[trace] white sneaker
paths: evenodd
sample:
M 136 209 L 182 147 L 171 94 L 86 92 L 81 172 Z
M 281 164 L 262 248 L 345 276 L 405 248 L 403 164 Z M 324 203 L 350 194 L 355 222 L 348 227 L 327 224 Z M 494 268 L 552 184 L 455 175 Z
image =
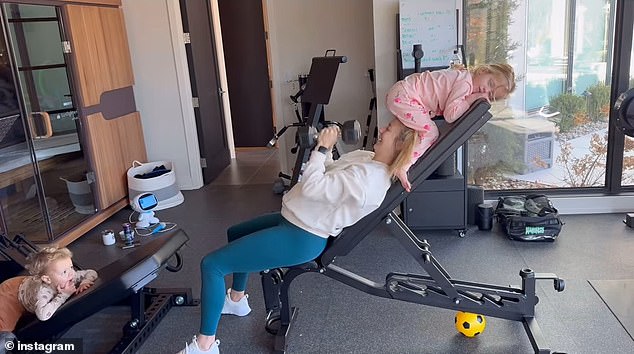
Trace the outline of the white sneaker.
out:
M 176 354 L 202 354 L 200 353 L 209 354 L 219 354 L 219 345 L 220 341 L 216 340 L 212 345 L 209 350 L 205 351 L 199 348 L 197 341 L 197 336 L 196 338 L 195 334 L 191 342 L 186 344 L 185 348 Z
M 231 300 L 230 295 L 231 289 L 227 289 L 227 294 L 225 298 L 224 304 L 221 314 L 229 314 L 238 316 L 242 317 L 247 315 L 252 311 L 248 303 L 248 294 L 241 298 L 239 301 L 235 302 Z

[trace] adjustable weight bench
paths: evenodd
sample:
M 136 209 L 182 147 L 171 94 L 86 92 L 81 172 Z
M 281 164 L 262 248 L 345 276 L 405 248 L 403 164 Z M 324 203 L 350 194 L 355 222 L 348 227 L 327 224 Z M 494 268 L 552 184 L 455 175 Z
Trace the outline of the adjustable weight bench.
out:
M 84 292 L 72 297 L 58 309 L 48 321 L 40 321 L 32 314 L 25 314 L 18 323 L 14 332 L 17 339 L 26 342 L 53 342 L 63 335 L 70 327 L 99 311 L 107 307 L 128 301 L 131 312 L 131 318 L 123 329 L 123 337 L 110 353 L 135 353 L 152 331 L 167 313 L 172 306 L 197 305 L 198 301 L 193 299 L 190 289 L 160 289 L 145 287 L 148 283 L 155 279 L 162 268 L 175 272 L 182 268 L 182 259 L 178 251 L 189 239 L 183 230 L 175 230 L 157 236 L 118 260 L 100 269 L 96 270 L 99 276 L 94 285 Z M 37 250 L 35 246 L 19 235 L 12 240 L 2 236 L 0 242 L 0 254 L 23 268 L 28 254 Z M 176 258 L 176 265 L 167 264 L 172 257 Z
M 475 313 L 510 320 L 522 322 L 535 353 L 550 353 L 540 329 L 534 317 L 534 310 L 538 300 L 535 291 L 537 279 L 548 279 L 553 281 L 555 290 L 564 291 L 564 281 L 553 274 L 536 273 L 529 269 L 521 270 L 522 287 L 505 287 L 452 279 L 431 253 L 429 244 L 415 235 L 394 211 L 408 195 L 397 180 L 389 189 L 383 202 L 379 208 L 348 228 L 330 242 L 322 254 L 312 262 L 288 268 L 280 268 L 262 272 L 261 278 L 267 314 L 265 329 L 275 336 L 275 351 L 284 353 L 286 349 L 286 339 L 298 309 L 290 306 L 289 291 L 291 282 L 299 275 L 311 272 L 317 272 L 372 295 L 438 307 Z M 389 273 L 384 284 L 377 283 L 336 265 L 335 261 L 338 256 L 345 256 L 363 239 L 381 223 L 385 224 L 390 231 L 426 271 L 428 275 L 421 275 Z M 410 170 L 409 174 L 413 190 L 420 185 L 450 156 L 487 122 L 491 115 L 488 111 L 491 106 L 484 99 L 474 103 L 460 119 L 451 124 L 439 125 L 440 137 Z

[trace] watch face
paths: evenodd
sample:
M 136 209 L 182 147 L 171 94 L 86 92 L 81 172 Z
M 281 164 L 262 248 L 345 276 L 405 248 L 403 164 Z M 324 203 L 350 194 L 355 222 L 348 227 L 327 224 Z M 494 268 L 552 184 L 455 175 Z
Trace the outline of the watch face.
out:
M 154 194 L 145 194 L 139 198 L 139 208 L 145 211 L 150 210 L 158 205 L 158 202 Z

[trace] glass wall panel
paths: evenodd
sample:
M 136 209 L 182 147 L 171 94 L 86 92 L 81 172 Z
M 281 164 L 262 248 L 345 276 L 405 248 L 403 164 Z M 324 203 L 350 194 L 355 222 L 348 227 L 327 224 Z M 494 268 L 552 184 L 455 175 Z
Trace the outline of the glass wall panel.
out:
M 17 56 L 16 61 L 19 67 L 26 66 L 57 65 L 61 64 L 63 65 L 65 61 L 61 49 L 61 41 L 59 30 L 59 24 L 53 16 L 51 21 L 40 21 L 33 23 L 23 22 L 29 20 L 25 19 L 17 20 L 9 20 L 12 25 L 9 28 L 12 42 L 17 43 L 24 47 L 23 52 L 29 57 L 21 56 Z
M 507 62 L 514 67 L 518 78 L 516 91 L 506 100 L 492 103 L 493 118 L 469 141 L 469 183 L 481 185 L 488 190 L 571 188 L 604 186 L 607 149 L 607 122 L 610 87 L 605 84 L 610 74 L 614 12 L 610 0 L 506 0 L 500 1 L 468 0 L 465 7 L 466 25 L 466 44 L 469 65 L 499 62 Z
M 36 84 L 36 90 L 40 106 L 42 110 L 50 111 L 57 110 L 66 110 L 74 108 L 70 93 L 67 70 L 66 68 L 52 68 L 34 71 L 33 74 L 34 80 Z
M 95 213 L 94 199 L 87 175 L 88 166 L 82 148 L 67 66 L 61 44 L 60 20 L 54 6 L 6 4 L 2 5 L 5 33 L 12 49 L 0 47 L 0 54 L 7 54 L 0 59 L 2 73 L 12 74 L 12 64 L 18 73 L 17 82 L 20 89 L 12 91 L 17 100 L 17 92 L 21 93 L 24 111 L 20 114 L 17 101 L 6 101 L 7 94 L 1 95 L 0 116 L 0 172 L 2 179 L 0 185 L 0 226 L 8 234 L 22 233 L 30 240 L 36 242 L 49 242 L 77 225 Z M 7 91 L 13 84 L 11 75 L 4 75 L 0 80 L 1 87 Z M 2 59 L 13 57 L 14 62 Z

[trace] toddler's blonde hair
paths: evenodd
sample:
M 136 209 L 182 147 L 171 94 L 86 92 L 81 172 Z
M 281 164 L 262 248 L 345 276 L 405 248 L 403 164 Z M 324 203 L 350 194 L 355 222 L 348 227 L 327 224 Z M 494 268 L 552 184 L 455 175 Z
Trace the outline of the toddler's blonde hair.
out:
M 72 252 L 68 248 L 62 247 L 61 248 L 55 247 L 46 247 L 35 253 L 30 254 L 27 259 L 28 263 L 25 268 L 28 270 L 31 275 L 45 275 L 48 265 L 53 261 L 64 258 L 72 258 Z

